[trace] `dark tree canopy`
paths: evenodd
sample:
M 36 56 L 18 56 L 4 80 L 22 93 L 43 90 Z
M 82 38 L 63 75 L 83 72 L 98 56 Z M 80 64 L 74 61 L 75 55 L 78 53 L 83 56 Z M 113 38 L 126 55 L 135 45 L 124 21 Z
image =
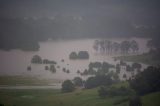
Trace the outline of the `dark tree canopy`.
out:
M 50 65 L 50 71 L 54 73 L 56 72 L 56 69 L 54 65 Z
M 113 81 L 112 80 L 110 76 L 104 75 L 97 75 L 94 77 L 90 77 L 86 80 L 85 84 L 85 88 L 90 89 L 90 88 L 94 88 L 98 86 L 105 85 L 107 86 L 112 84 Z
M 75 52 L 71 52 L 71 54 L 69 56 L 70 59 L 77 59 L 78 57 L 77 53 Z
M 143 66 L 139 63 L 133 63 L 132 66 L 133 70 L 134 69 L 140 70 L 142 67 Z
M 34 55 L 31 61 L 31 63 L 40 64 L 42 64 L 42 58 L 38 55 Z
M 75 88 L 74 85 L 71 80 L 65 80 L 62 84 L 62 90 L 61 88 L 62 92 L 66 93 L 64 92 L 70 92 L 74 91 Z
M 89 59 L 89 53 L 86 51 L 79 51 L 78 56 L 79 59 Z
M 75 77 L 73 80 L 75 86 L 83 86 L 83 80 L 79 77 Z
M 142 95 L 147 94 L 153 92 L 160 91 L 160 78 L 159 80 L 160 76 L 160 68 L 158 67 L 149 66 L 148 68 L 147 68 L 142 72 L 136 75 L 134 79 L 130 80 L 130 85 L 138 94 Z

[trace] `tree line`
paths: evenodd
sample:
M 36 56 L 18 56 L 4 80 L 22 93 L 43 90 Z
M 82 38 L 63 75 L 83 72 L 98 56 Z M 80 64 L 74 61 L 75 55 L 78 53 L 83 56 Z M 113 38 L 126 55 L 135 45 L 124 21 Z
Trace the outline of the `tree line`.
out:
M 113 54 L 120 54 L 124 55 L 131 54 L 137 54 L 139 50 L 139 46 L 137 42 L 138 41 L 132 40 L 133 41 L 128 41 L 126 40 L 119 43 L 118 42 L 114 42 L 109 40 L 95 40 L 93 46 L 93 48 L 96 52 L 110 55 Z

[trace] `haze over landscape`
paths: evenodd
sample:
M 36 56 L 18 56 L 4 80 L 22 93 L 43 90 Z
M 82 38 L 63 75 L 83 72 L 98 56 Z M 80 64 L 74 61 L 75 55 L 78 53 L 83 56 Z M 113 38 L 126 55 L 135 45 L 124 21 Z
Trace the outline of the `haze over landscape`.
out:
M 83 106 L 160 106 L 160 56 L 160 21 L 160 0 L 0 0 L 0 106 Z
M 56 39 L 59 38 L 80 38 L 115 37 L 129 37 L 133 36 L 144 37 L 148 37 L 159 34 L 159 23 L 157 22 L 160 17 L 159 8 L 159 1 L 157 0 L 149 1 L 151 0 L 140 0 L 142 1 L 136 0 L 132 1 L 124 0 L 99 0 L 101 1 L 93 0 L 61 0 L 63 1 L 55 0 L 36 0 L 32 1 L 18 0 L 11 1 L 1 0 L 0 7 L 0 15 L 1 41 L 0 48 L 4 48 L 9 49 L 14 48 L 18 48 L 18 46 L 15 42 L 21 42 L 24 46 L 29 45 L 28 42 L 33 43 L 34 46 L 37 47 L 37 42 L 43 40 L 50 38 Z M 10 47 L 11 44 L 14 47 Z M 29 49 L 35 49 L 30 47 Z M 19 48 L 24 48 L 23 46 Z

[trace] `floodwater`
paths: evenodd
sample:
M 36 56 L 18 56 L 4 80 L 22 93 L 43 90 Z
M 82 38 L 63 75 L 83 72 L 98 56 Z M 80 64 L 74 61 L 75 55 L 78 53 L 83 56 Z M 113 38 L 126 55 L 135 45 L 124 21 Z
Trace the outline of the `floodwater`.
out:
M 70 40 L 55 40 L 44 42 L 40 42 L 40 50 L 36 52 L 28 52 L 19 50 L 5 51 L 0 50 L 0 75 L 16 75 L 33 76 L 37 76 L 40 78 L 51 78 L 64 80 L 67 79 L 72 79 L 76 76 L 81 76 L 77 74 L 77 70 L 79 70 L 82 72 L 86 69 L 88 68 L 88 63 L 97 61 L 101 62 L 105 61 L 112 64 L 116 64 L 114 60 L 111 58 L 112 56 L 105 55 L 101 55 L 96 53 L 93 48 L 93 44 L 95 40 L 95 39 L 74 39 Z M 44 69 L 46 65 L 42 64 L 31 64 L 31 59 L 34 55 L 38 55 L 42 57 L 42 59 L 47 59 L 56 61 L 57 63 L 56 67 L 60 65 L 60 68 L 57 68 L 57 72 L 53 73 L 47 70 Z M 116 38 L 112 38 L 108 39 L 108 40 L 120 42 L 124 40 L 131 40 L 135 39 L 138 42 L 140 50 L 139 51 L 140 54 L 148 51 L 148 49 L 146 46 L 147 39 L 141 38 L 128 38 L 124 39 L 124 38 L 119 39 L 121 38 L 114 39 Z M 69 58 L 69 54 L 73 51 L 77 51 L 75 52 L 82 51 L 88 51 L 90 58 L 87 60 L 70 60 Z M 64 73 L 61 68 L 65 68 L 70 70 L 70 73 Z M 32 70 L 31 71 L 27 71 L 27 66 L 31 66 Z M 85 79 L 89 76 L 84 76 L 81 78 Z M 120 74 L 121 77 L 124 72 L 126 71 L 124 71 Z M 60 61 L 64 58 L 64 62 Z M 126 74 L 129 75 L 129 74 L 130 73 Z

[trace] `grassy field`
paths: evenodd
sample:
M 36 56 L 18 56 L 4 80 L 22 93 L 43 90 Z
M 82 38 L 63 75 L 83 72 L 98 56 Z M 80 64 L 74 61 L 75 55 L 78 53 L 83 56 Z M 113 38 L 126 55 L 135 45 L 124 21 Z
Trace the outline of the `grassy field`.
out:
M 152 59 L 152 55 L 150 54 L 141 54 L 143 55 L 138 55 L 126 56 L 112 57 L 119 60 L 121 60 L 133 62 L 143 63 L 149 65 L 155 65 L 160 64 L 160 61 L 156 60 L 158 61 L 156 61 Z
M 143 96 L 142 99 L 143 106 L 160 106 L 160 92 L 155 92 L 157 93 L 153 93 Z
M 117 96 L 107 97 L 103 99 L 98 96 L 97 88 L 93 88 L 95 89 L 84 90 L 86 89 L 79 89 L 71 93 L 61 93 L 61 91 L 60 90 L 48 89 L 43 89 L 35 90 L 31 89 L 25 90 L 18 90 L 14 89 L 10 90 L 1 89 L 0 92 L 0 103 L 4 104 L 6 106 L 128 106 L 128 97 L 126 96 Z M 143 106 L 160 106 L 160 92 L 156 92 L 158 93 L 154 93 L 147 95 L 143 96 L 142 99 Z M 113 86 L 117 87 L 124 86 L 128 86 L 128 82 L 124 82 L 119 84 L 113 85 Z
M 6 104 L 4 105 L 7 106 L 128 106 L 128 101 L 115 105 L 118 101 L 122 101 L 126 99 L 126 97 L 118 96 L 112 97 L 108 97 L 104 99 L 99 98 L 98 94 L 97 93 L 97 87 L 96 89 L 86 90 L 78 90 L 72 93 L 66 93 L 64 94 L 62 93 L 58 90 L 36 90 L 0 90 L 0 103 Z M 156 93 L 153 93 L 142 97 L 143 106 L 160 106 L 160 92 Z
M 103 99 L 98 96 L 98 91 L 97 93 L 98 88 L 93 88 L 95 89 L 78 89 L 75 91 L 71 93 L 61 93 L 61 91 L 60 90 L 50 89 L 0 89 L 0 104 L 4 104 L 4 106 L 128 106 L 128 97 L 126 96 L 113 96 L 111 97 L 109 96 Z M 142 97 L 143 106 L 160 106 L 160 92 L 156 93 L 153 93 Z M 6 77 L 0 77 L 0 82 L 2 83 L 6 79 L 5 83 L 9 83 L 9 85 L 20 84 L 21 82 L 27 84 L 35 84 L 30 82 L 33 80 L 37 82 L 37 80 L 33 79 L 29 79 L 31 80 L 27 79 L 29 78 L 23 79 L 25 77 L 17 76 L 16 78 L 7 76 L 9 77 L 4 76 Z M 122 82 L 117 84 L 111 85 L 118 88 L 122 86 L 129 87 L 129 86 L 128 82 Z M 16 83 L 13 81 L 17 81 Z M 42 84 L 43 80 L 40 84 Z
M 4 104 L 6 105 L 4 106 L 113 106 L 113 104 L 117 101 L 122 100 L 120 99 L 125 99 L 125 97 L 113 97 L 111 98 L 109 97 L 105 99 L 100 99 L 97 93 L 97 89 L 85 90 L 78 90 L 72 93 L 66 93 L 64 94 L 62 93 L 58 90 L 53 90 L 49 89 L 51 90 L 0 90 L 0 102 Z M 124 103 L 116 106 L 127 106 L 127 103 Z

